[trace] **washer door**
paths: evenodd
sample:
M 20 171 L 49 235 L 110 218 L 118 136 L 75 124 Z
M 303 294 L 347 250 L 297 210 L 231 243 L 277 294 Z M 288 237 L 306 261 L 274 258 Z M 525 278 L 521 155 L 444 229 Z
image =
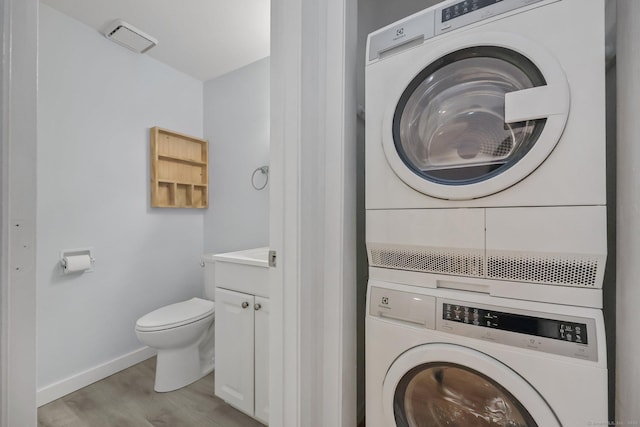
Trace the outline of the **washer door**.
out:
M 507 34 L 477 35 L 461 38 L 425 60 L 425 65 L 399 96 L 396 106 L 388 111 L 384 126 L 391 131 L 383 133 L 383 147 L 392 169 L 403 181 L 418 191 L 435 197 L 447 199 L 473 199 L 496 193 L 517 183 L 537 168 L 549 155 L 559 140 L 567 119 L 569 107 L 569 90 L 564 73 L 556 60 L 546 52 L 525 39 Z
M 545 401 L 531 385 L 513 370 L 490 356 L 463 346 L 444 344 L 428 344 L 413 348 L 396 359 L 386 375 L 383 387 L 383 400 L 386 421 L 389 426 L 406 427 L 471 427 L 561 427 L 560 423 Z

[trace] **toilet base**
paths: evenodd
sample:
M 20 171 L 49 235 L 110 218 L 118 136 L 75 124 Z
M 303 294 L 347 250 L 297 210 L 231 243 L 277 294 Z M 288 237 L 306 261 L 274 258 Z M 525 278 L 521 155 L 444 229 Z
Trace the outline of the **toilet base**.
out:
M 213 371 L 213 362 L 208 366 L 201 366 L 199 347 L 197 344 L 188 347 L 179 349 L 164 349 L 158 350 L 154 389 L 157 392 L 166 392 L 173 391 L 188 385 L 198 380 L 212 371 Z

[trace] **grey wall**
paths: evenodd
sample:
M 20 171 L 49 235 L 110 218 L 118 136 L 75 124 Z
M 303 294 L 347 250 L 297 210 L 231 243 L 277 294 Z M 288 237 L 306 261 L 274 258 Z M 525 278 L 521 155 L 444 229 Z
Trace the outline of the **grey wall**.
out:
M 256 168 L 269 163 L 269 78 L 270 61 L 268 57 L 217 78 L 204 83 L 204 136 L 209 140 L 210 170 L 210 203 L 204 219 L 204 252 L 220 253 L 268 245 L 269 209 L 269 186 L 260 191 L 251 187 L 251 175 Z M 258 172 L 255 177 L 255 185 L 263 185 L 265 176 Z
M 640 27 L 636 24 L 640 18 L 640 2 L 633 0 L 618 0 L 616 4 L 617 8 L 617 127 L 617 241 L 616 350 L 616 425 L 637 425 L 640 421 L 640 406 L 637 401 L 640 394 L 640 342 L 638 338 L 638 312 L 637 308 L 640 303 L 640 287 L 637 280 L 640 275 L 640 193 L 637 186 L 640 181 L 640 145 L 637 140 L 640 133 L 640 122 L 637 115 L 640 110 L 640 81 L 637 77 L 640 73 L 640 52 L 637 47 L 640 36 Z
M 133 53 L 111 42 L 95 31 L 45 5 L 41 5 L 40 17 L 37 229 L 38 233 L 37 302 L 38 388 L 46 387 L 141 348 L 134 332 L 135 322 L 141 315 L 166 304 L 201 295 L 201 270 L 199 265 L 203 244 L 203 210 L 151 209 L 149 201 L 149 127 L 158 126 L 201 137 L 203 128 L 203 83 L 146 56 Z M 59 250 L 86 247 L 94 247 L 96 262 L 94 273 L 62 276 L 59 266 Z

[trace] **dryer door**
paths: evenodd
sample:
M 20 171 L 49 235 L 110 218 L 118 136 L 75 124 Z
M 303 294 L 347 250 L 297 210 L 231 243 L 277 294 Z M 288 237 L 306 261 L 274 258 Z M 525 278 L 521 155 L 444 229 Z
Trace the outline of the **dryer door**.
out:
M 396 359 L 386 375 L 383 387 L 385 418 L 389 426 L 406 427 L 428 426 L 433 427 L 503 426 L 518 427 L 560 427 L 559 421 L 539 393 L 519 375 L 508 367 L 490 356 L 466 347 L 447 344 L 426 344 L 411 349 Z
M 536 169 L 547 157 L 560 139 L 567 118 L 569 106 L 569 91 L 563 71 L 554 58 L 530 42 L 507 34 L 462 38 L 436 57 L 431 57 L 399 96 L 393 108 L 388 111 L 384 126 L 391 131 L 383 132 L 383 146 L 390 165 L 398 176 L 410 186 L 428 195 L 446 199 L 471 199 L 493 194 L 515 184 Z

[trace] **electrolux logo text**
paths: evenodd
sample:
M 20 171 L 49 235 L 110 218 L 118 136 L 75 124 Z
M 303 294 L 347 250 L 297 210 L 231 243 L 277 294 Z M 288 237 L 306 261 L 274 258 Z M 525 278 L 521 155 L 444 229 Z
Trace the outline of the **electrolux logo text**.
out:
M 388 296 L 381 296 L 379 301 L 381 301 L 377 305 L 378 308 L 381 309 L 389 311 L 393 308 L 389 305 L 390 301 Z
M 405 37 L 405 31 L 404 27 L 398 27 L 400 28 L 396 28 L 395 33 L 393 40 L 397 40 L 401 38 Z

